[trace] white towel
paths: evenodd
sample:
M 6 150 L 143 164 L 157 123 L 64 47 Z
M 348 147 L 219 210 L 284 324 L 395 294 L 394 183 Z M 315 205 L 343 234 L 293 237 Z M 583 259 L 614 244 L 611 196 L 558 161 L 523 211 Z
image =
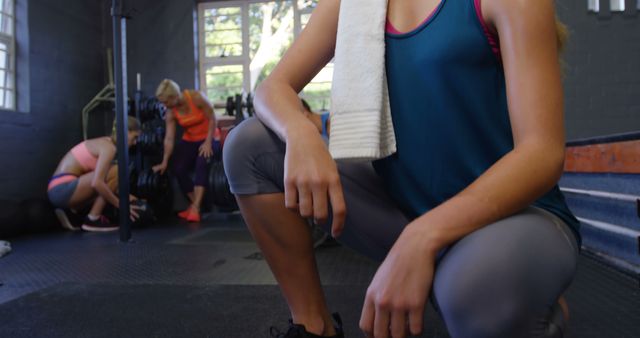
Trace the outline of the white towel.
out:
M 396 152 L 396 144 L 390 110 L 385 67 L 385 29 L 387 6 L 387 0 L 341 0 L 339 19 L 337 32 L 332 90 L 332 101 L 329 149 L 334 159 L 338 159 L 368 161 L 385 157 Z

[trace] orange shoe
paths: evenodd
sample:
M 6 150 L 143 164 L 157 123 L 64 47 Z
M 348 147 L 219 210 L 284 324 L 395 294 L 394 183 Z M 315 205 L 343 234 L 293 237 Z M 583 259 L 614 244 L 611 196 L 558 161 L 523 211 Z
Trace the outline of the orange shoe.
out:
M 199 211 L 191 211 L 191 209 L 186 219 L 189 222 L 200 222 L 201 220 L 200 214 Z
M 188 218 L 190 214 L 191 209 L 190 207 L 186 209 L 185 210 L 178 213 L 178 217 L 183 219 L 188 220 Z

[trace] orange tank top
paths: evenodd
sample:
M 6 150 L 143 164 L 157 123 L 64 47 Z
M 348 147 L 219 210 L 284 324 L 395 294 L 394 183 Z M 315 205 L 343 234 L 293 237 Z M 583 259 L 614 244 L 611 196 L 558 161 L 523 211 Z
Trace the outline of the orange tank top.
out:
M 178 123 L 184 130 L 182 139 L 186 141 L 193 142 L 201 141 L 207 138 L 209 127 L 209 118 L 203 110 L 194 104 L 190 93 L 186 90 L 183 92 L 189 111 L 183 114 L 174 108 L 173 113 Z

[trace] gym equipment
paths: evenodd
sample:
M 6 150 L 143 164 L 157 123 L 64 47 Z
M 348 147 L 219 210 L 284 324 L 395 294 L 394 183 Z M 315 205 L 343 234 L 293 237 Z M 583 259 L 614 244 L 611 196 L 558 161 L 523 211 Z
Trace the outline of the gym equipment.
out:
M 127 53 L 126 46 L 126 22 L 127 16 L 123 11 L 123 0 L 113 0 L 111 14 L 113 19 L 112 24 L 113 31 L 115 88 L 114 86 L 116 120 L 118 124 L 117 135 L 119 140 L 127 140 L 127 131 L 126 124 L 128 113 L 128 98 L 126 90 L 127 78 L 127 62 L 126 57 Z M 130 240 L 131 236 L 129 217 L 129 185 L 128 170 L 129 156 L 127 142 L 118 142 L 117 147 L 118 175 L 118 191 L 120 215 L 120 223 L 119 233 L 121 242 L 126 242 Z
M 232 96 L 227 97 L 226 103 L 223 104 L 217 103 L 214 104 L 214 108 L 225 108 L 226 115 L 231 116 L 235 115 L 240 123 L 244 118 L 244 113 L 246 107 L 247 116 L 253 116 L 255 113 L 253 102 L 253 96 L 249 92 L 244 100 L 241 94 L 236 94 Z
M 163 120 L 166 114 L 167 109 L 161 102 L 154 97 L 146 98 L 140 100 L 135 108 L 137 112 L 142 123 L 152 120 L 158 119 Z
M 142 123 L 142 131 L 138 139 L 137 145 L 139 146 L 142 153 L 146 155 L 157 155 L 162 154 L 163 147 L 165 134 L 165 125 L 164 121 L 158 118 Z
M 223 163 L 220 161 L 215 161 L 211 166 L 209 174 L 209 188 L 210 200 L 221 209 L 225 211 L 229 211 L 238 210 L 238 206 L 234 196 L 230 191 L 229 184 L 223 168 Z
M 225 111 L 227 115 L 232 116 L 234 115 L 235 107 L 234 98 L 230 96 L 231 97 L 227 97 L 226 106 Z
M 170 187 L 170 182 L 168 176 L 165 174 L 161 174 L 150 169 L 141 172 L 136 175 L 131 175 L 137 177 L 135 190 L 137 194 L 136 195 L 137 197 L 144 198 L 154 199 L 165 195 L 166 191 L 168 191 Z

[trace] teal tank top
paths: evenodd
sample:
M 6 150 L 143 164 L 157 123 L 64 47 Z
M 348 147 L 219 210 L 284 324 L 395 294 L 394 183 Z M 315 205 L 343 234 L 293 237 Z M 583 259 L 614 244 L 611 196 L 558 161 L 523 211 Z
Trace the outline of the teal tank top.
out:
M 418 217 L 452 197 L 464 189 L 513 148 L 513 143 L 507 103 L 505 78 L 501 62 L 490 45 L 472 0 L 443 0 L 430 18 L 413 31 L 402 34 L 386 34 L 386 69 L 392 117 L 397 143 L 397 153 L 373 163 L 377 173 L 385 179 L 389 192 L 408 216 L 412 218 Z M 579 241 L 579 223 L 567 206 L 560 189 L 556 186 L 532 204 L 558 216 L 571 227 Z

